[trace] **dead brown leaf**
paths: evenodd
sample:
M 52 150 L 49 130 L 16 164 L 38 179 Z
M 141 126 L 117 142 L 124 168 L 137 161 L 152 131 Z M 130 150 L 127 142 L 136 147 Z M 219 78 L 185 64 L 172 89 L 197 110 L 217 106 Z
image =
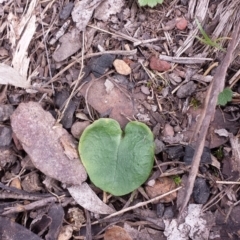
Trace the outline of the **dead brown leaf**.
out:
M 146 186 L 145 188 L 146 192 L 150 198 L 154 198 L 155 197 L 166 193 L 170 191 L 175 188 L 176 188 L 176 185 L 173 179 L 168 177 L 161 177 L 163 178 L 158 178 L 155 182 L 153 186 Z M 161 202 L 170 202 L 176 199 L 177 196 L 177 192 L 175 192 L 163 198 L 156 202 L 154 203 Z
M 38 169 L 48 176 L 58 180 L 64 183 L 74 185 L 74 186 L 68 188 L 69 192 L 77 202 L 79 204 L 88 210 L 96 213 L 109 214 L 115 211 L 101 201 L 86 183 L 81 184 L 86 180 L 87 176 L 86 172 L 78 156 L 76 143 L 72 137 L 62 126 L 55 126 L 55 120 L 49 112 L 43 110 L 40 104 L 33 102 L 29 102 L 27 103 L 21 103 L 17 109 L 16 109 L 11 118 L 11 122 L 13 130 L 22 145 L 24 150 L 27 152 L 36 168 Z
M 59 41 L 61 44 L 61 46 L 55 50 L 54 54 L 53 52 L 53 57 L 56 62 L 59 62 L 64 60 L 75 53 L 80 49 L 82 45 L 81 40 L 81 35 L 78 29 L 74 28 L 70 31 L 72 32 L 67 33 L 60 38 Z
M 109 228 L 108 228 L 105 233 L 104 236 L 104 240 L 117 240 L 115 239 L 122 240 L 132 240 L 132 239 L 128 233 L 121 227 L 117 226 L 113 226 Z
M 25 151 L 27 152 L 36 168 L 37 168 L 45 174 L 62 182 L 68 184 L 80 184 L 88 178 L 86 172 L 77 155 L 76 144 L 66 130 L 59 126 L 55 126 L 55 120 L 49 112 L 43 110 L 40 104 L 33 102 L 29 102 L 27 103 L 21 103 L 17 109 L 16 109 L 11 118 L 11 123 L 13 131 L 21 143 Z M 65 150 L 64 146 L 70 146 Z M 63 143 L 63 138 L 65 141 L 65 145 Z M 65 154 L 67 150 L 68 155 Z
M 71 195 L 78 204 L 84 207 L 84 208 L 96 213 L 105 214 L 110 214 L 115 212 L 114 210 L 105 204 L 100 200 L 89 186 L 88 184 L 84 183 L 80 185 L 76 185 L 68 188 L 68 192 L 69 191 Z

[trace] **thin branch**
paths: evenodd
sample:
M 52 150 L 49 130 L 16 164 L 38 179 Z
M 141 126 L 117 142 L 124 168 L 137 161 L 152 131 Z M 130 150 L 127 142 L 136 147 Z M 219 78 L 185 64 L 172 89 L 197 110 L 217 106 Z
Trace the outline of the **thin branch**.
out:
M 85 37 L 85 33 L 83 31 L 82 36 L 82 49 L 81 54 L 82 52 L 81 61 L 81 68 L 78 76 L 77 81 L 75 84 L 69 97 L 67 100 L 63 110 L 60 115 L 58 119 L 57 120 L 58 124 L 59 123 L 64 115 L 65 112 L 68 106 L 70 101 L 74 95 L 75 93 L 75 91 L 79 83 L 82 78 L 83 74 L 81 73 L 83 73 L 84 59 L 84 45 L 85 45 L 84 41 Z
M 83 60 L 93 57 L 100 56 L 104 54 L 125 55 L 123 56 L 135 55 L 137 53 L 137 49 L 135 49 L 133 50 L 128 51 L 122 50 L 115 50 L 99 52 L 95 53 L 91 53 L 83 57 Z M 59 75 L 60 76 L 71 67 L 78 62 L 80 62 L 82 61 L 82 57 L 78 55 L 78 56 L 73 59 L 69 64 L 53 77 L 53 78 L 43 85 L 43 87 L 45 87 L 51 83 L 52 83 L 58 80 Z
M 25 211 L 29 211 L 31 210 L 40 208 L 46 206 L 48 203 L 55 202 L 58 200 L 56 197 L 51 197 L 43 199 L 42 199 L 38 201 L 31 203 L 27 205 L 24 205 L 18 204 L 14 207 L 5 208 L 4 210 L 6 210 L 0 215 L 5 216 L 14 213 L 24 212 Z
M 240 24 L 237 24 L 233 32 L 233 36 L 228 48 L 225 57 L 220 65 L 217 69 L 212 82 L 210 86 L 209 97 L 207 97 L 207 100 L 204 113 L 199 124 L 200 128 L 199 134 L 198 138 L 196 142 L 196 147 L 192 162 L 191 169 L 188 179 L 187 184 L 185 191 L 185 195 L 184 200 L 180 208 L 180 218 L 183 212 L 187 205 L 193 190 L 195 180 L 197 175 L 200 162 L 205 142 L 206 137 L 211 120 L 214 115 L 218 97 L 218 94 L 223 90 L 225 82 L 225 78 L 227 70 L 231 62 L 234 50 L 239 37 Z
M 147 201 L 142 202 L 135 205 L 121 210 L 117 212 L 113 213 L 98 221 L 93 222 L 92 224 L 96 224 L 100 222 L 102 220 L 104 220 L 112 217 L 117 216 L 124 213 L 140 207 L 144 206 L 148 204 L 159 200 L 175 192 L 176 192 L 182 188 L 183 187 L 179 187 L 177 188 L 172 190 L 166 193 L 151 199 Z

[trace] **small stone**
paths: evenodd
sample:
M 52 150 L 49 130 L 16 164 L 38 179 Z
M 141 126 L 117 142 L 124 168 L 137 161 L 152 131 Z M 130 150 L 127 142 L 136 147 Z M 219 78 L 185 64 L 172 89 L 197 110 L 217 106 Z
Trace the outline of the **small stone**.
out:
M 178 89 L 177 94 L 176 94 L 178 98 L 185 98 L 192 95 L 193 92 L 194 94 L 195 89 L 196 91 L 197 86 L 193 81 L 189 81 L 189 82 L 183 85 Z
M 110 54 L 105 54 L 96 59 L 92 62 L 91 62 L 90 66 L 91 70 L 95 77 L 99 77 L 105 74 L 112 65 L 115 58 L 115 56 Z
M 181 4 L 185 6 L 187 6 L 189 1 L 190 0 L 181 0 Z
M 2 105 L 1 103 L 0 108 L 0 122 L 4 121 L 9 120 L 12 113 L 13 113 L 14 109 L 12 105 Z
M 165 148 L 165 144 L 161 141 L 159 139 L 155 139 L 154 144 L 155 142 L 155 154 L 158 154 L 162 152 Z
M 172 219 L 174 216 L 174 214 L 172 206 L 168 206 L 170 207 L 166 207 L 166 209 L 165 209 L 163 217 L 166 219 Z
M 65 20 L 69 17 L 74 6 L 74 3 L 70 2 L 71 3 L 68 3 L 65 5 L 60 13 L 59 18 L 63 20 Z
M 177 18 L 176 21 L 176 25 L 177 29 L 181 30 L 185 30 L 187 26 L 188 23 L 186 19 L 184 18 Z
M 161 203 L 157 204 L 157 206 L 156 213 L 158 218 L 161 218 L 162 217 L 164 213 L 165 207 L 163 203 Z
M 77 139 L 79 139 L 81 135 L 87 126 L 91 124 L 90 123 L 89 121 L 85 121 L 81 122 L 76 122 L 72 125 L 71 130 L 72 135 Z
M 181 132 L 182 130 L 182 128 L 178 125 L 174 127 L 174 131 L 177 133 Z
M 146 95 L 150 95 L 150 93 L 149 88 L 143 85 L 141 87 L 141 92 L 145 94 Z
M 171 67 L 170 63 L 169 63 L 165 61 L 161 60 L 154 56 L 153 55 L 150 59 L 150 67 L 153 71 L 154 70 L 161 72 L 168 71 Z
M 187 164 L 185 165 L 190 165 L 192 162 L 195 150 L 192 146 L 188 145 L 185 148 L 185 152 L 183 161 Z M 204 147 L 200 162 L 200 163 L 205 164 L 211 164 L 212 162 L 211 151 L 208 147 Z
M 110 94 L 114 87 L 114 85 L 110 80 L 106 79 L 105 83 L 104 83 L 106 90 L 107 93 Z
M 204 204 L 206 203 L 208 199 L 210 194 L 210 190 L 208 185 L 207 184 L 205 179 L 201 178 L 196 178 L 193 190 L 193 196 L 195 203 L 200 204 Z
M 174 135 L 174 131 L 173 127 L 169 124 L 165 124 L 163 132 L 163 136 L 166 137 L 170 136 L 173 137 Z
M 68 129 L 71 128 L 72 125 L 74 120 L 74 114 L 77 106 L 77 102 L 76 98 L 74 98 L 70 100 L 62 118 L 61 123 L 62 124 L 64 128 Z M 70 95 L 69 91 L 67 89 L 65 90 L 64 90 L 56 92 L 55 99 L 55 104 L 58 109 L 63 109 L 64 104 L 67 100 Z
M 147 183 L 147 185 L 151 187 L 154 186 L 155 182 L 155 180 L 153 178 L 151 181 L 150 179 Z
M 22 189 L 20 179 L 19 178 L 15 178 L 11 181 L 10 186 L 18 189 Z
M 160 123 L 157 123 L 153 128 L 153 132 L 154 136 L 158 136 L 160 131 L 161 127 Z
M 3 126 L 5 127 L 0 127 L 0 147 L 4 147 L 9 146 L 12 140 L 12 132 L 11 128 L 7 127 Z
M 123 60 L 117 59 L 113 62 L 113 64 L 117 72 L 118 73 L 123 75 L 127 75 L 131 74 L 131 69 Z
M 138 17 L 140 22 L 142 22 L 146 20 L 146 15 L 144 14 L 139 14 L 139 16 Z
M 21 103 L 22 99 L 21 96 L 22 98 L 22 94 L 20 93 L 10 92 L 8 95 L 8 99 L 10 104 L 17 105 Z
M 15 162 L 17 159 L 17 157 L 15 153 L 11 148 L 3 147 L 4 148 L 0 148 L 0 171 L 4 168 L 6 164 L 10 163 L 11 164 L 15 163 Z
M 156 106 L 158 105 L 151 105 L 151 110 L 154 112 L 156 112 L 158 107 Z
M 184 156 L 184 150 L 182 146 L 180 145 L 178 146 L 168 147 L 170 148 L 166 149 L 166 153 L 167 152 L 169 158 L 172 159 L 178 159 Z
M 172 84 L 175 85 L 182 82 L 182 78 L 175 73 L 171 73 L 170 75 L 169 73 L 169 78 Z

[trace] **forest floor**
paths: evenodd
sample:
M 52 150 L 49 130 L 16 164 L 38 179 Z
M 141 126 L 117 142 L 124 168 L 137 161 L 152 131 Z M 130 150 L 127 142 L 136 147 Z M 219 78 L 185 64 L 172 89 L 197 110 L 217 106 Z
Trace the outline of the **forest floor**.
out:
M 146 240 L 197 239 L 240 239 L 239 206 L 240 154 L 239 130 L 240 126 L 240 0 L 202 0 L 167 0 L 152 8 L 146 6 L 142 7 L 134 0 L 94 0 L 70 1 L 66 0 L 24 1 L 0 0 L 0 164 L 0 239 L 62 239 Z M 115 196 L 98 188 L 87 166 L 79 154 L 77 146 L 82 133 L 100 118 L 116 120 L 122 129 L 131 121 L 139 121 L 147 125 L 154 142 L 154 162 L 150 172 L 144 171 L 145 181 L 140 187 L 122 196 Z M 98 157 L 99 171 L 95 178 L 111 180 L 112 172 L 106 169 L 112 164 L 105 164 L 105 154 L 112 151 L 113 135 L 108 142 L 96 132 L 96 137 L 86 149 Z M 128 188 L 135 180 L 135 165 L 131 164 L 119 169 L 120 186 Z M 137 149 L 129 147 L 124 156 L 131 162 L 131 157 L 136 154 L 139 161 L 145 161 L 146 144 Z M 144 169 L 143 163 L 139 169 Z

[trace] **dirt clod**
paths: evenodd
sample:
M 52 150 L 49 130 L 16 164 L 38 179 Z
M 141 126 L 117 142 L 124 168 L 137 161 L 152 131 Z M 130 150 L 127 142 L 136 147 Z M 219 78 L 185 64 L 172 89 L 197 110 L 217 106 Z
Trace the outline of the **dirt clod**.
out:
M 187 26 L 188 23 L 186 19 L 184 18 L 177 18 L 176 21 L 176 25 L 177 29 L 181 30 L 185 30 Z
M 150 67 L 153 71 L 154 70 L 161 72 L 168 71 L 171 67 L 170 63 L 169 63 L 165 61 L 161 60 L 154 56 L 153 55 L 150 59 Z

